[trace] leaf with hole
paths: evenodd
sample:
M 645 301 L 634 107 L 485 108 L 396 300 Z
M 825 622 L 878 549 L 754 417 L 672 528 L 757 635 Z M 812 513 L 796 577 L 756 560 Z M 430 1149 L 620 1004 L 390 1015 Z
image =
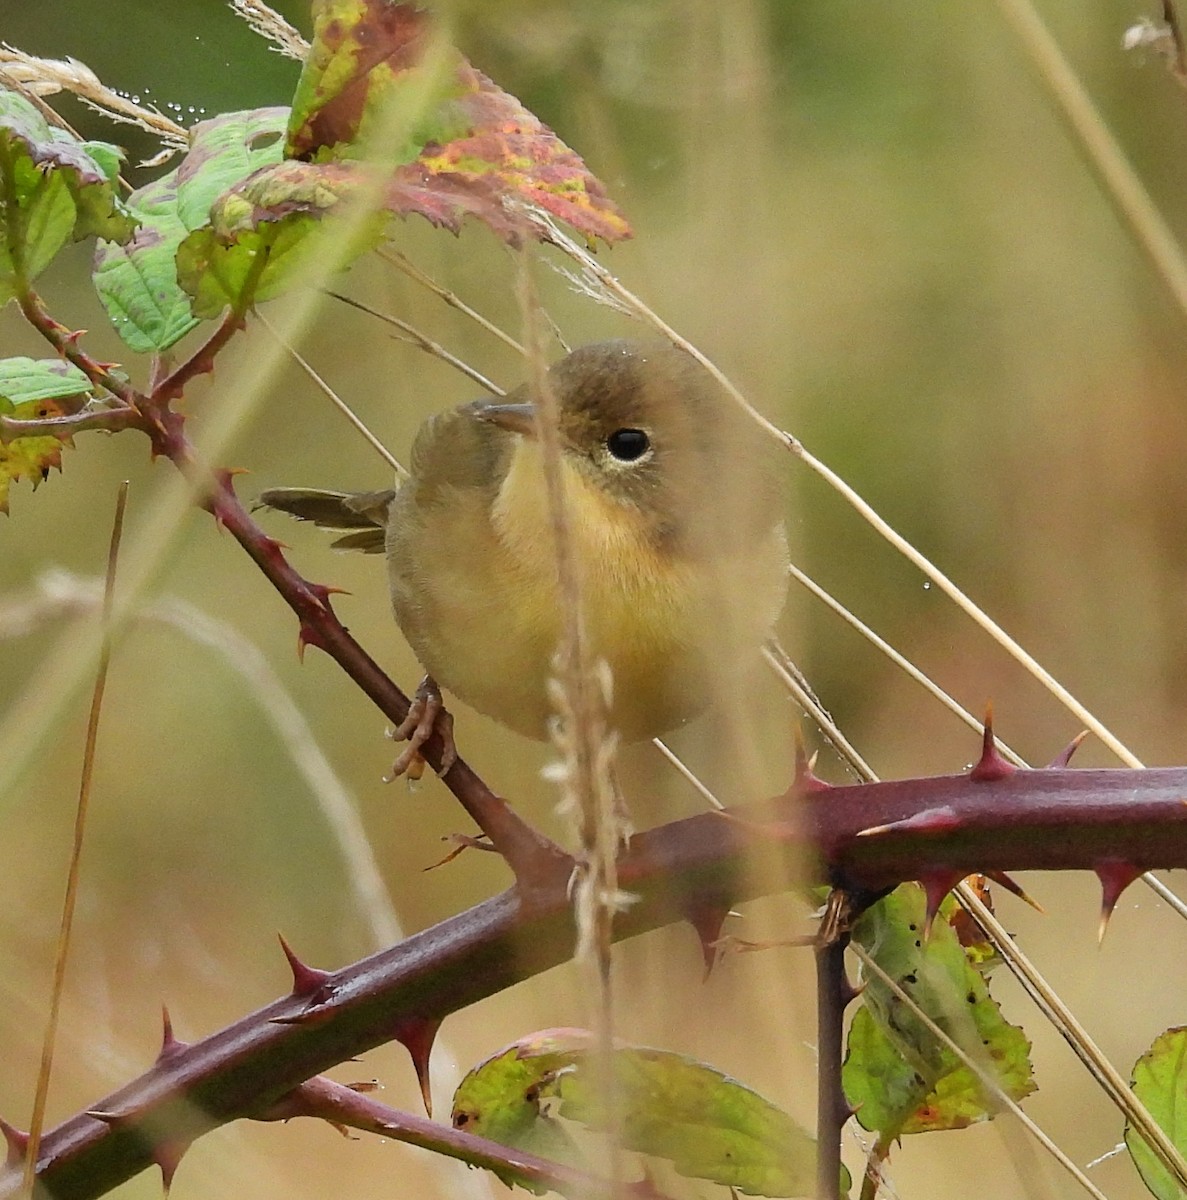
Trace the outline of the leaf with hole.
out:
M 179 167 L 132 193 L 128 202 L 141 223 L 133 238 L 124 245 L 101 241 L 96 253 L 93 282 L 112 322 L 126 344 L 138 353 L 166 350 L 198 324 L 200 317 L 216 317 L 227 300 L 214 301 L 195 316 L 190 294 L 179 283 L 177 257 L 180 246 L 192 231 L 210 225 L 213 205 L 225 192 L 264 166 L 279 160 L 288 109 L 275 107 L 224 114 L 193 126 L 190 148 Z
M 1035 1090 L 1029 1058 L 1029 1043 L 1021 1029 L 1006 1022 L 989 994 L 985 976 L 971 964 L 948 918 L 956 906 L 948 900 L 925 938 L 926 897 L 920 885 L 907 883 L 864 913 L 854 927 L 853 936 L 926 1015 L 995 1078 L 1005 1093 L 1018 1101 Z M 856 1107 L 859 1123 L 888 1140 L 905 1134 L 962 1127 L 990 1118 L 1001 1106 L 975 1072 L 964 1064 L 887 985 L 870 972 L 860 1008 L 851 1022 L 842 1077 L 846 1097 Z

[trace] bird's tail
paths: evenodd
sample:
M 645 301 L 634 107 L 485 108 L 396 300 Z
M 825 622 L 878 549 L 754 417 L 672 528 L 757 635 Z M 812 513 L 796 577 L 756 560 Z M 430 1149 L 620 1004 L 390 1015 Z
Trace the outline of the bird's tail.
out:
M 335 549 L 356 550 L 366 553 L 383 553 L 388 509 L 395 494 L 394 490 L 360 493 L 348 493 L 306 488 L 274 488 L 260 493 L 255 508 L 264 507 L 287 513 L 297 519 L 311 521 L 320 528 L 346 533 L 331 544 Z

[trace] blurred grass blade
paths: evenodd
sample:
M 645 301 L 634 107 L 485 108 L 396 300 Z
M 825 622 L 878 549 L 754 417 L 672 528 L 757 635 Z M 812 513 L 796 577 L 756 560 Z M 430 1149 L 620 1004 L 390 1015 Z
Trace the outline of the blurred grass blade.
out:
M 78 889 L 81 854 L 92 781 L 99 723 L 111 654 L 111 621 L 115 579 L 129 485 L 125 480 L 118 491 L 108 555 L 102 616 L 104 632 L 86 730 L 82 771 L 74 829 L 74 836 L 54 965 L 49 1012 L 43 1044 L 24 1170 L 24 1189 L 29 1198 L 33 1195 L 37 1159 L 52 1068 L 59 1013 Z

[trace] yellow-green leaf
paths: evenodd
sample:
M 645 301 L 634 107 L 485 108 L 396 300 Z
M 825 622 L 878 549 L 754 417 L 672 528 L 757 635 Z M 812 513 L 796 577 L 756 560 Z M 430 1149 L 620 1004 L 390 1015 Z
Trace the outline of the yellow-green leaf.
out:
M 747 1194 L 778 1197 L 811 1195 L 814 1187 L 815 1151 L 814 1140 L 781 1110 L 748 1087 L 708 1065 L 676 1053 L 637 1046 L 617 1046 L 613 1053 L 616 1123 L 626 1149 L 669 1160 L 680 1175 L 713 1181 Z M 461 1083 L 454 1097 L 454 1123 L 459 1127 L 521 1149 L 559 1158 L 558 1146 L 572 1162 L 572 1145 L 557 1117 L 603 1131 L 609 1125 L 605 1103 L 598 1090 L 597 1070 L 589 1063 L 593 1039 L 583 1030 L 554 1030 L 530 1035 L 474 1068 Z
M 1187 1028 L 1177 1026 L 1161 1034 L 1135 1064 L 1131 1082 L 1135 1094 L 1181 1153 L 1187 1155 Z M 1138 1133 L 1126 1122 L 1125 1142 L 1134 1163 L 1148 1189 L 1159 1200 L 1184 1200 L 1187 1194 Z
M 929 937 L 924 937 L 926 903 L 922 887 L 908 883 L 863 914 L 852 935 L 915 1002 L 925 1014 L 994 1077 L 1003 1090 L 1017 1101 L 1034 1091 L 1028 1042 L 1021 1029 L 1006 1022 L 990 996 L 984 975 L 974 967 L 947 918 L 951 904 L 937 917 Z M 878 977 L 870 973 L 860 1009 L 852 1020 L 843 1072 L 844 1089 L 861 1125 L 888 1138 L 932 1130 L 959 1128 L 990 1117 L 1000 1108 L 975 1072 L 964 1064 Z
M 23 478 L 31 480 L 34 490 L 48 476 L 51 469 L 61 469 L 61 457 L 63 445 L 72 445 L 68 438 L 65 442 L 53 436 L 19 437 L 7 443 L 0 441 L 0 512 L 7 514 L 9 510 L 8 500 L 10 484 Z M 73 409 L 66 401 L 49 398 L 34 399 L 16 404 L 0 395 L 0 414 L 22 420 L 43 419 L 63 415 Z

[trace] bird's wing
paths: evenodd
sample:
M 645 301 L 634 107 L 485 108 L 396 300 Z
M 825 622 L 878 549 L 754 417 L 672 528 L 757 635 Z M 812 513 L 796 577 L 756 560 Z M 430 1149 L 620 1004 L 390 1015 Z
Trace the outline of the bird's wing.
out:
M 500 467 L 509 451 L 513 435 L 475 418 L 473 410 L 485 401 L 439 412 L 424 423 L 415 440 L 412 451 L 411 482 L 420 503 L 431 503 L 460 489 L 491 489 L 503 474 Z
M 265 507 L 284 512 L 301 520 L 311 521 L 319 527 L 333 531 L 349 531 L 348 535 L 332 542 L 333 548 L 358 550 L 367 553 L 382 553 L 389 506 L 395 495 L 393 490 L 359 493 L 348 493 L 306 488 L 277 488 L 264 491 L 258 498 L 257 507 Z

